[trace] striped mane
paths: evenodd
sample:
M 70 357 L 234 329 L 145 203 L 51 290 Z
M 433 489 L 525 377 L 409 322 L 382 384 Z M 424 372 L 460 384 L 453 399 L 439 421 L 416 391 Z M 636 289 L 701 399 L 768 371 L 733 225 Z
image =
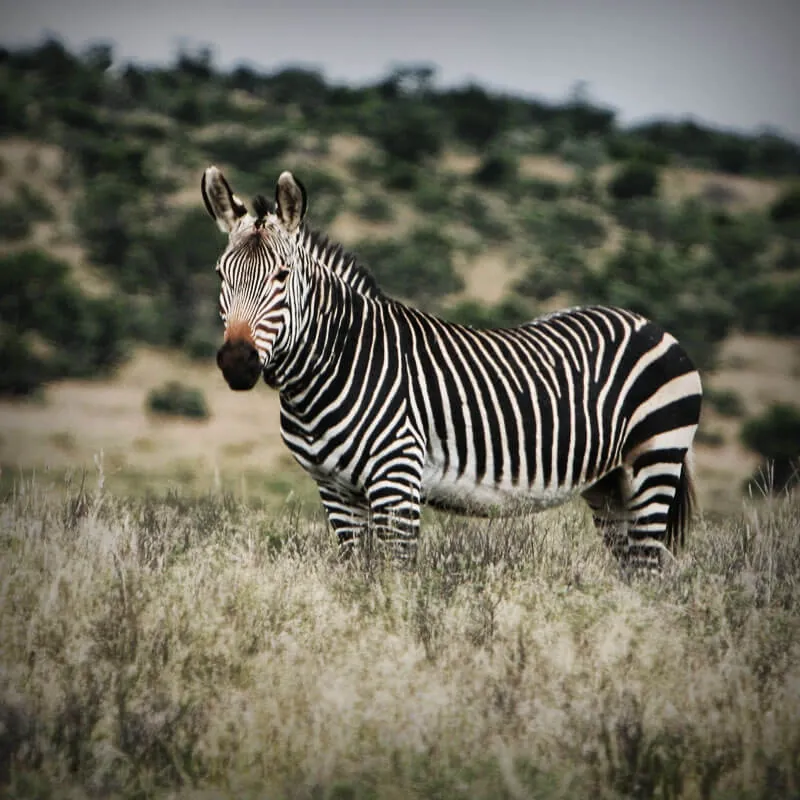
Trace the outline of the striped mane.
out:
M 331 242 L 327 235 L 304 226 L 300 238 L 303 247 L 310 256 L 336 275 L 360 294 L 376 299 L 385 299 L 385 296 L 370 271 L 356 260 L 356 256 L 344 249 L 340 244 Z

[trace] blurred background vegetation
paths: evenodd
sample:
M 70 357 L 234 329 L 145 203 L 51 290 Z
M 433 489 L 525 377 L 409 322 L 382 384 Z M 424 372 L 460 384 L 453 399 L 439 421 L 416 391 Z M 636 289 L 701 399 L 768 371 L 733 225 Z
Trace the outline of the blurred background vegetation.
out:
M 720 347 L 733 334 L 800 337 L 800 145 L 768 130 L 747 134 L 714 129 L 683 119 L 621 127 L 613 111 L 593 101 L 580 89 L 558 104 L 493 93 L 476 85 L 436 89 L 434 68 L 422 63 L 399 67 L 373 84 L 357 87 L 330 83 L 320 72 L 292 67 L 268 74 L 243 66 L 227 71 L 216 68 L 209 49 L 182 50 L 166 68 L 118 63 L 110 45 L 99 43 L 75 54 L 53 38 L 33 48 L 0 51 L 0 370 L 0 395 L 31 398 L 56 379 L 110 378 L 140 346 L 172 349 L 206 364 L 221 337 L 213 264 L 224 242 L 200 203 L 199 176 L 210 162 L 222 167 L 240 194 L 270 193 L 281 169 L 293 168 L 309 190 L 310 220 L 362 257 L 387 292 L 455 321 L 481 326 L 513 324 L 559 306 L 597 302 L 622 305 L 652 317 L 676 335 L 708 376 L 718 365 Z M 726 419 L 744 422 L 747 412 L 732 389 L 713 393 L 709 405 Z M 790 464 L 800 451 L 795 417 L 784 411 L 769 417 L 790 439 L 779 456 Z M 738 440 L 766 457 L 775 455 L 751 429 Z M 726 438 L 707 428 L 704 443 L 719 447 Z

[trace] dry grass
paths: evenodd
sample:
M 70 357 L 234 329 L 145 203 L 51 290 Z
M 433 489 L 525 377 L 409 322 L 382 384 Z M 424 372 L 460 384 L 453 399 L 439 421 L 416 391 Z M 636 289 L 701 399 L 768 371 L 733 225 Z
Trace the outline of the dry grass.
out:
M 262 472 L 267 476 L 286 472 L 287 451 L 280 438 L 278 425 L 279 407 L 278 395 L 262 384 L 249 393 L 232 393 L 221 377 L 213 359 L 200 363 L 154 349 L 141 348 L 113 379 L 93 381 L 61 381 L 48 386 L 41 402 L 0 400 L 0 462 L 7 468 L 64 470 L 92 466 L 95 453 L 103 450 L 111 484 L 130 474 L 174 475 L 182 463 L 191 465 L 195 488 L 212 488 L 216 475 L 239 475 L 246 472 Z M 160 418 L 146 413 L 145 399 L 149 390 L 172 378 L 203 390 L 212 415 L 204 422 Z M 76 443 L 69 452 L 52 444 L 67 435 Z M 300 480 L 299 468 L 290 475 Z
M 571 507 L 511 525 L 434 517 L 426 521 L 419 567 L 402 572 L 375 559 L 347 567 L 336 564 L 334 545 L 321 520 L 303 518 L 288 506 L 278 515 L 217 497 L 122 500 L 92 486 L 53 498 L 40 483 L 25 483 L 2 504 L 0 639 L 0 779 L 13 797 L 293 797 L 297 798 L 520 797 L 786 797 L 800 792 L 800 504 L 797 497 L 753 506 L 721 527 L 700 525 L 679 565 L 660 582 L 626 585 L 596 539 L 583 512 Z

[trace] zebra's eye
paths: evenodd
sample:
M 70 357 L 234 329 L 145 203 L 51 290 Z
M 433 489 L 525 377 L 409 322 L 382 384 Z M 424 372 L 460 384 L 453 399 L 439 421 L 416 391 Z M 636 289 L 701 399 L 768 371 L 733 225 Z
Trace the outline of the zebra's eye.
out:
M 288 268 L 283 267 L 276 270 L 274 277 L 274 279 L 280 282 L 285 282 L 290 272 Z

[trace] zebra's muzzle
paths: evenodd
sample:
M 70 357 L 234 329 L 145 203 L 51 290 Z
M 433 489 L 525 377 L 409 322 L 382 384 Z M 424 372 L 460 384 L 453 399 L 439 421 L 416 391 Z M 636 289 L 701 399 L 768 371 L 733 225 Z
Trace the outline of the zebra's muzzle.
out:
M 256 384 L 262 371 L 258 352 L 252 344 L 244 340 L 230 341 L 224 343 L 217 353 L 217 364 L 231 389 L 239 391 L 249 390 Z

